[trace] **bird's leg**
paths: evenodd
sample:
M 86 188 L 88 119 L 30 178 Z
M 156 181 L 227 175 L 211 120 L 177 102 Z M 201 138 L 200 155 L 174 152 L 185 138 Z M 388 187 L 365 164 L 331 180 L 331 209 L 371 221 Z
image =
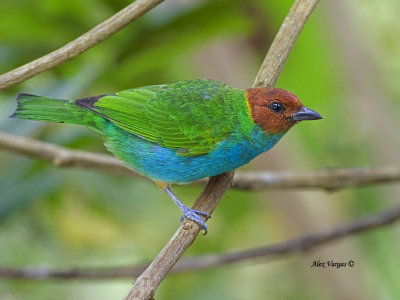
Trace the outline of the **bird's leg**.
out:
M 199 210 L 193 209 L 192 209 L 182 203 L 175 195 L 167 185 L 167 187 L 163 189 L 175 203 L 181 211 L 183 214 L 181 218 L 181 222 L 183 221 L 184 217 L 186 217 L 194 221 L 200 225 L 205 232 L 204 234 L 208 233 L 207 232 L 207 226 L 205 222 L 201 217 L 202 215 L 208 218 L 212 217 L 207 213 Z
M 189 208 L 189 207 L 185 205 L 177 198 L 168 185 L 162 182 L 156 181 L 157 186 L 166 192 L 170 198 L 171 198 L 181 211 L 183 214 L 181 218 L 181 223 L 185 217 L 194 221 L 200 225 L 205 232 L 204 235 L 207 233 L 207 226 L 205 222 L 201 217 L 202 215 L 210 219 L 211 215 L 205 212 L 198 210 Z

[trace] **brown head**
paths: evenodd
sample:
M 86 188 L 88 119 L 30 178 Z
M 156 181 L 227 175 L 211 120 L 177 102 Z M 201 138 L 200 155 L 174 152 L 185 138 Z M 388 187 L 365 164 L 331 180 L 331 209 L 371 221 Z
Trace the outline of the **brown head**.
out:
M 303 106 L 297 96 L 283 89 L 268 87 L 264 87 L 262 88 L 250 88 L 246 90 L 247 99 L 251 112 L 251 116 L 255 123 L 265 131 L 271 134 L 285 132 L 291 128 L 295 124 L 303 120 L 311 120 L 322 119 L 322 116 L 316 112 Z

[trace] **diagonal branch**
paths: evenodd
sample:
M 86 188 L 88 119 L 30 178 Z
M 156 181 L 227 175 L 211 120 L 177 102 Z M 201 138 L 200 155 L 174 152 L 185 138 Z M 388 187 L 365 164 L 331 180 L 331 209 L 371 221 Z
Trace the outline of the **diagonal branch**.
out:
M 171 239 L 149 266 L 137 279 L 129 293 L 125 299 L 129 300 L 136 299 L 152 299 L 157 288 L 163 279 L 180 258 L 188 247 L 194 242 L 200 230 L 200 226 L 196 223 L 186 218 Z M 256 78 L 254 86 L 267 85 L 274 85 L 294 44 L 301 32 L 305 23 L 319 0 L 296 0 L 293 5 L 283 23 L 267 54 L 266 58 Z M 193 208 L 206 212 L 210 214 L 212 213 L 224 194 L 231 184 L 234 174 L 234 170 L 226 173 L 212 177 L 199 197 L 194 204 Z
M 298 252 L 305 252 L 332 241 L 385 226 L 391 224 L 400 220 L 400 206 L 375 214 L 324 232 L 305 235 L 299 238 L 262 247 L 235 252 L 222 254 L 211 254 L 198 257 L 183 259 L 176 264 L 170 273 L 176 273 L 192 271 L 210 268 L 242 261 L 269 257 L 273 259 L 279 256 L 291 254 Z M 0 278 L 28 279 L 41 280 L 53 278 L 62 279 L 79 279 L 83 278 L 90 279 L 130 278 L 139 276 L 148 265 L 142 264 L 131 267 L 97 268 L 90 269 L 52 270 L 45 268 L 25 268 L 21 269 L 7 268 L 0 268 Z
M 274 86 L 280 74 L 297 39 L 310 15 L 320 0 L 301 0 L 303 1 L 296 0 L 293 4 L 288 14 L 284 20 L 259 70 L 254 82 L 253 87 L 270 86 Z
M 400 181 L 400 168 L 392 167 L 377 167 L 375 168 L 358 168 L 342 169 L 332 168 L 318 171 L 300 172 L 270 172 L 266 171 L 258 172 L 236 172 L 232 185 L 233 189 L 249 190 L 253 190 L 269 188 L 302 189 L 322 189 L 328 191 L 334 191 L 345 188 L 375 184 L 388 183 Z M 94 153 L 86 151 L 73 150 L 63 147 L 29 138 L 22 137 L 15 135 L 0 132 L 0 149 L 19 154 L 44 160 L 59 168 L 70 167 L 74 167 L 108 172 L 119 175 L 141 177 L 139 174 L 133 171 L 117 158 L 113 156 L 105 154 Z M 207 180 L 198 180 L 193 183 L 203 185 Z M 141 178 L 148 179 L 146 176 Z
M 26 80 L 45 71 L 53 68 L 79 55 L 85 51 L 106 39 L 130 23 L 138 18 L 164 0 L 137 0 L 120 11 L 108 19 L 93 28 L 89 31 L 62 47 L 46 55 L 17 68 L 4 74 L 0 75 L 0 90 L 21 82 Z

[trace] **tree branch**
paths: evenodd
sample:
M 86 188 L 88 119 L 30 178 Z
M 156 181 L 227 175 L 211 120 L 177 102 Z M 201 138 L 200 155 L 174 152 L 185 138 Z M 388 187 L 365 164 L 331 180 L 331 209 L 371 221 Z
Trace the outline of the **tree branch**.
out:
M 364 186 L 373 184 L 390 183 L 400 181 L 400 168 L 390 167 L 377 167 L 373 168 L 350 168 L 346 169 L 340 168 L 331 168 L 323 170 L 303 172 L 295 172 L 291 171 L 281 172 L 237 172 L 233 181 L 233 188 L 244 190 L 254 190 L 266 188 L 286 189 L 320 189 L 331 192 L 350 187 Z
M 164 0 L 137 0 L 132 3 L 108 19 L 93 28 L 89 31 L 57 50 L 6 73 L 0 76 L 0 90 L 21 82 L 26 80 L 45 71 L 55 67 L 79 55 L 85 51 L 106 39 L 133 21 L 138 18 Z
M 236 189 L 247 190 L 253 190 L 269 188 L 300 189 L 321 189 L 329 191 L 335 191 L 344 188 L 400 181 L 400 168 L 390 167 L 379 167 L 375 168 L 361 168 L 339 169 L 333 168 L 324 170 L 305 172 L 236 172 L 235 176 L 232 183 L 232 187 Z M 33 139 L 0 132 L 0 149 L 19 154 L 44 160 L 59 168 L 70 167 L 74 167 L 108 172 L 119 175 L 138 177 L 148 179 L 131 170 L 128 166 L 114 156 L 84 151 L 74 150 Z M 204 185 L 207 180 L 200 180 L 193 182 L 196 184 Z
M 150 265 L 137 279 L 125 299 L 127 300 L 140 299 L 152 299 L 158 286 L 171 269 L 180 258 L 184 252 L 193 242 L 197 236 L 200 230 L 199 224 L 185 218 L 178 230 Z M 283 23 L 267 54 L 266 58 L 256 78 L 254 87 L 265 85 L 273 85 L 276 81 L 291 50 L 305 23 L 319 0 L 296 0 L 293 5 Z M 226 173 L 211 177 L 207 185 L 195 203 L 193 207 L 194 208 L 211 214 L 230 185 L 234 175 L 234 170 Z
M 287 60 L 290 53 L 308 18 L 320 0 L 296 0 L 293 4 L 288 14 L 284 20 L 261 66 L 254 82 L 253 87 L 270 86 L 274 86 Z
M 291 254 L 298 252 L 305 252 L 332 241 L 385 226 L 391 224 L 400 220 L 400 205 L 398 207 L 368 216 L 345 225 L 323 232 L 306 235 L 299 238 L 267 246 L 219 255 L 215 254 L 211 254 L 193 258 L 181 259 L 170 272 L 177 273 L 199 270 L 242 261 L 270 257 L 274 259 L 280 256 Z M 142 264 L 131 267 L 95 268 L 89 269 L 53 270 L 45 268 L 25 268 L 21 269 L 9 268 L 0 268 L 0 278 L 30 279 L 39 280 L 54 278 L 61 279 L 79 279 L 83 278 L 90 279 L 130 278 L 139 276 L 148 265 Z
M 107 154 L 93 153 L 85 151 L 73 150 L 63 147 L 29 138 L 20 137 L 15 135 L 0 132 L 0 149 L 27 156 L 42 159 L 60 168 L 67 167 L 75 167 L 96 170 L 105 171 L 120 175 L 141 176 L 137 173 L 136 173 L 130 169 L 121 161 L 115 157 Z

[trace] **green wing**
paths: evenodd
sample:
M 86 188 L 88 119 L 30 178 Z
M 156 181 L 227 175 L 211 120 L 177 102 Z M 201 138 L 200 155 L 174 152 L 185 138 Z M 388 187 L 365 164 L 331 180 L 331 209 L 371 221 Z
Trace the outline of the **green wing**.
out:
M 181 81 L 177 83 L 124 90 L 113 95 L 108 95 L 101 97 L 91 105 L 90 110 L 108 119 L 118 126 L 129 132 L 138 135 L 147 140 L 168 148 L 175 149 L 177 154 L 184 156 L 194 156 L 211 152 L 219 142 L 223 140 L 234 131 L 236 123 L 233 101 L 239 96 L 243 97 L 243 92 L 221 83 L 209 80 L 193 80 L 189 81 Z

